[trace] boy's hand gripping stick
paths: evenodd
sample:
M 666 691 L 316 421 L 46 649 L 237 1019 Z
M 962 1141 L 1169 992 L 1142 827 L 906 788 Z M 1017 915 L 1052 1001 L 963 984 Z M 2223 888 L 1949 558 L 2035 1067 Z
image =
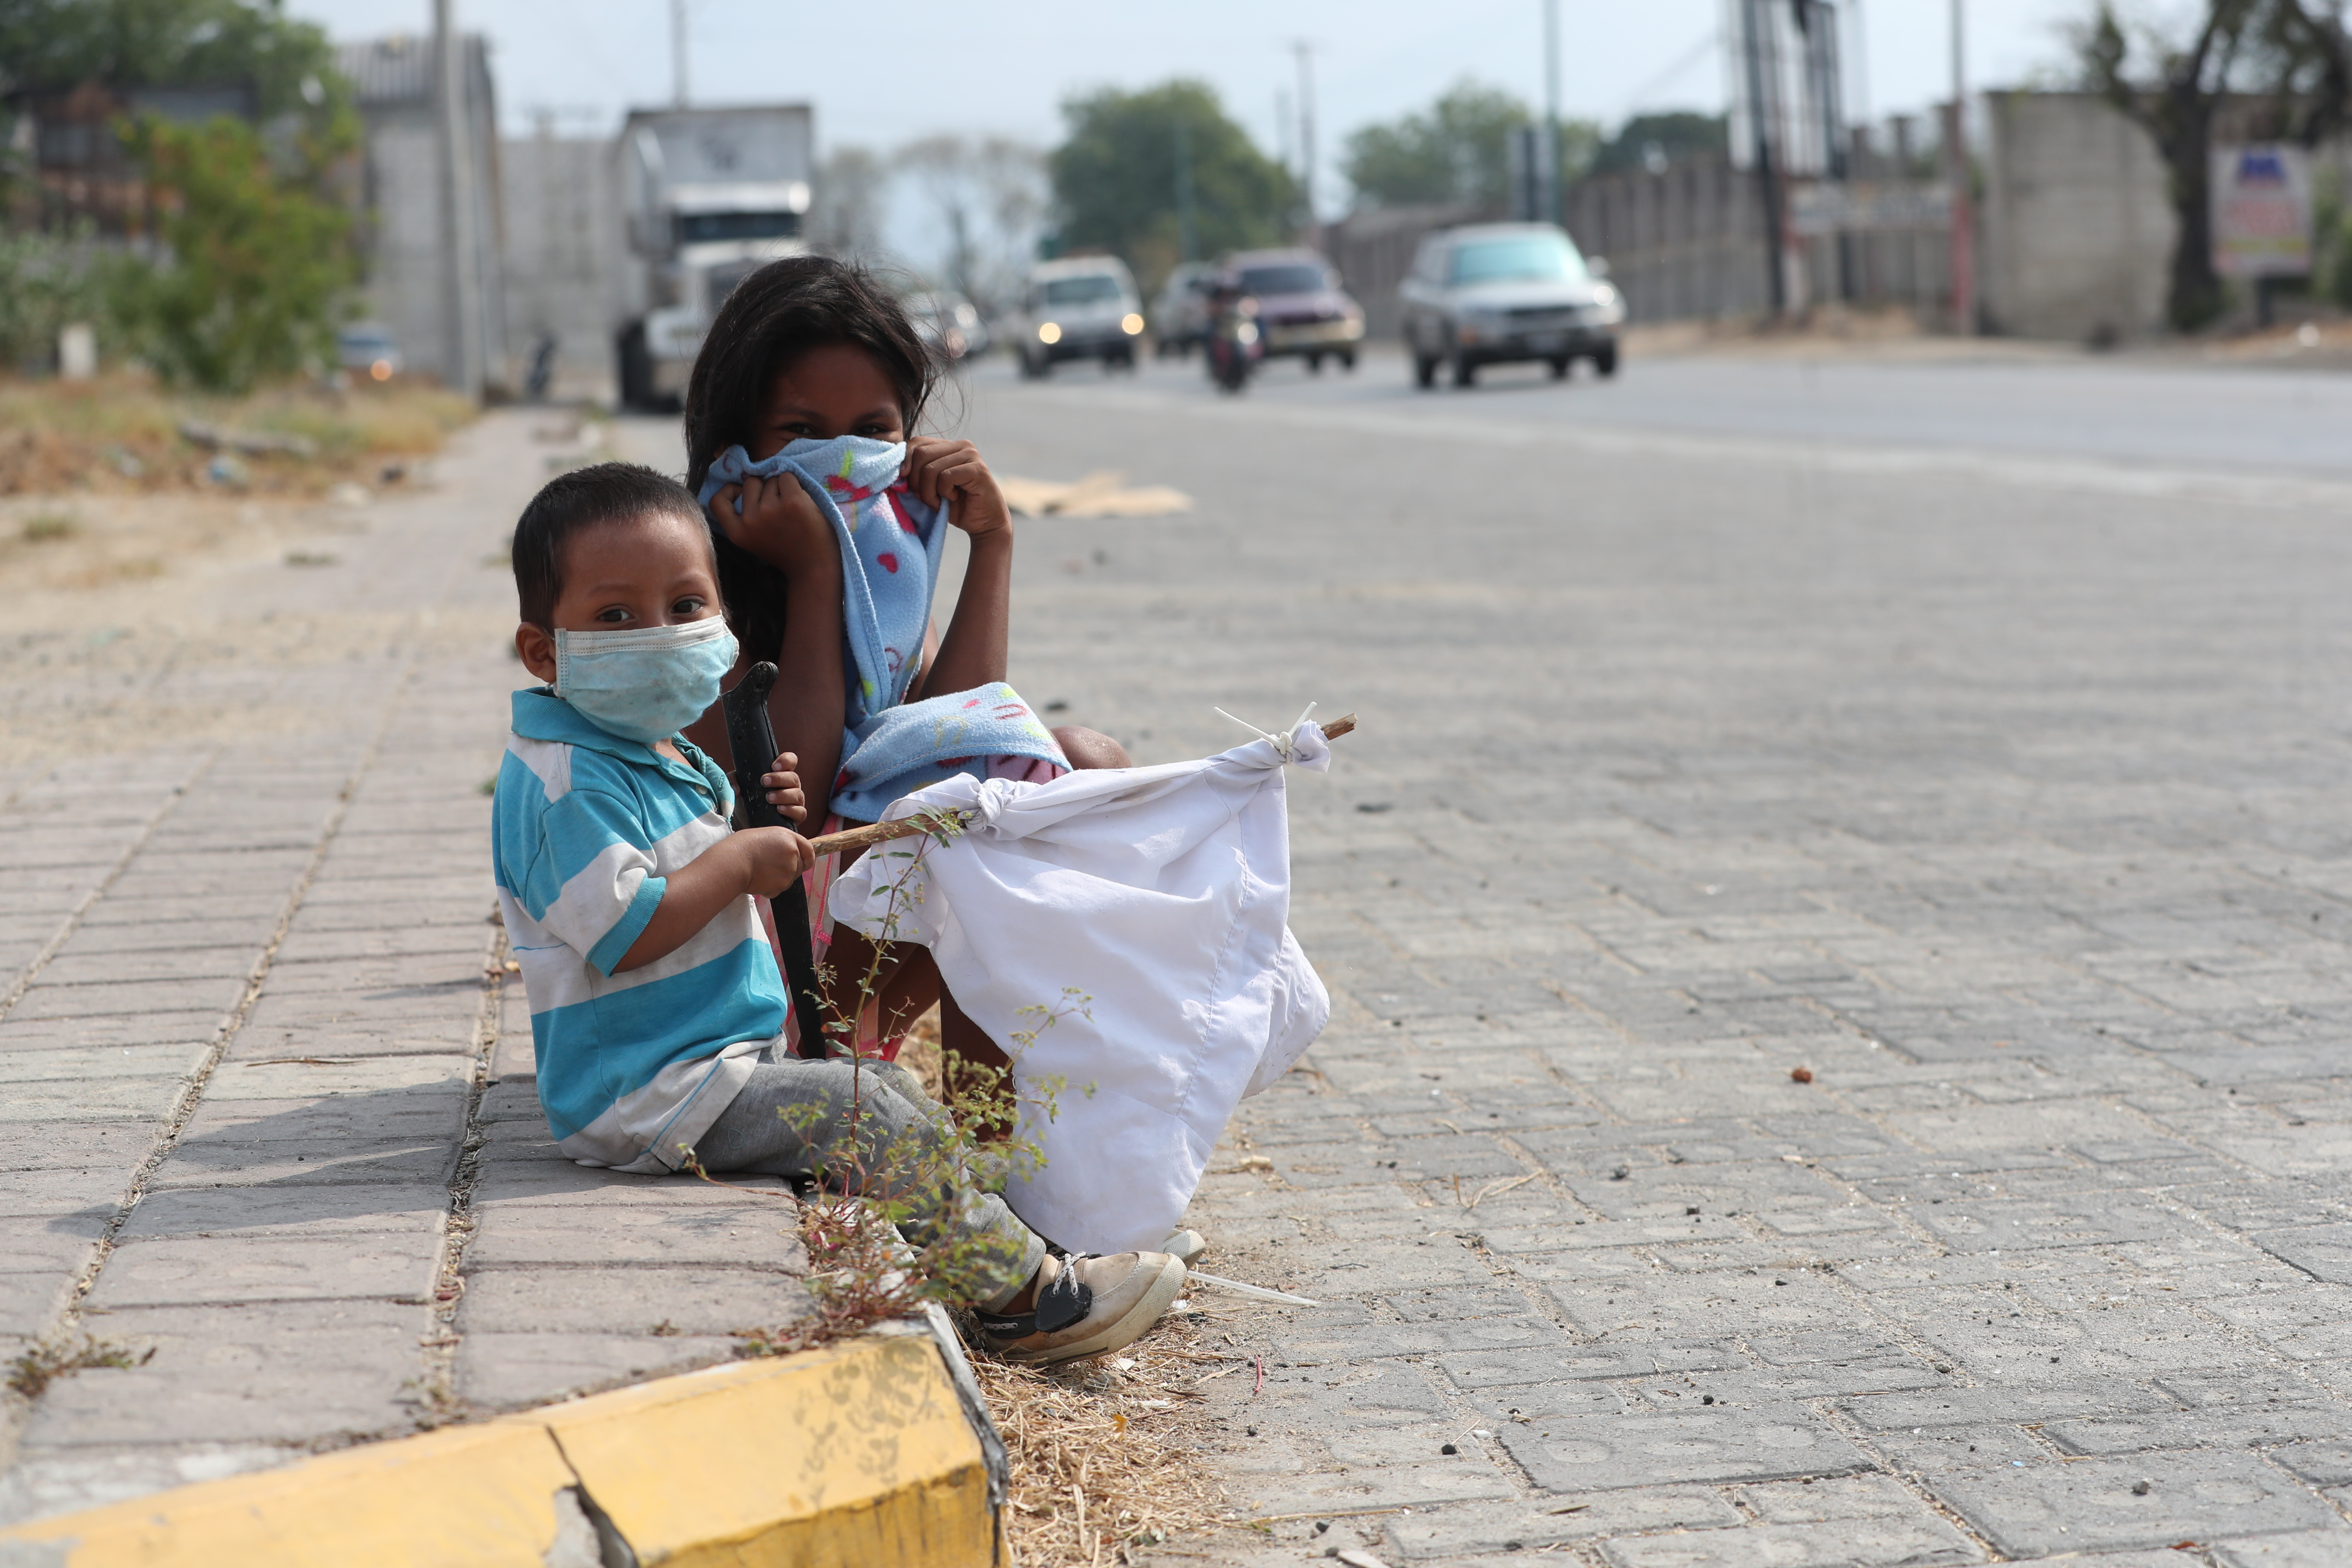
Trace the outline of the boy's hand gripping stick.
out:
M 740 825 L 746 827 L 793 826 L 768 800 L 761 780 L 778 752 L 766 701 L 779 673 L 773 662 L 756 662 L 734 689 L 722 694 Z M 799 1034 L 798 1053 L 804 1058 L 823 1058 L 826 1054 L 820 991 L 814 959 L 804 883 L 796 878 L 783 892 L 771 900 L 778 942 Z

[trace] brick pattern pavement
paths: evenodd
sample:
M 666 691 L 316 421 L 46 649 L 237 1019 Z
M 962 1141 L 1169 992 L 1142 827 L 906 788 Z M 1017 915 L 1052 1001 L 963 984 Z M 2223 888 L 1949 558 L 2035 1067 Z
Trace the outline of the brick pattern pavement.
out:
M 986 391 L 973 431 L 1001 469 L 1057 478 L 1111 464 L 1199 498 L 1181 520 L 1024 522 L 1014 684 L 1061 719 L 1110 729 L 1150 762 L 1232 742 L 1212 702 L 1267 723 L 1312 698 L 1364 714 L 1328 782 L 1294 781 L 1295 927 L 1334 988 L 1339 1015 L 1304 1068 L 1246 1108 L 1194 1207 L 1217 1270 L 1309 1293 L 1327 1306 L 1247 1317 L 1232 1335 L 1266 1371 L 1202 1384 L 1224 1435 L 1214 1462 L 1250 1511 L 1297 1519 L 1220 1561 L 1293 1563 L 1358 1547 L 1390 1563 L 1565 1560 L 1624 1568 L 2043 1561 L 2129 1565 L 2352 1563 L 2352 1149 L 2347 1086 L 2347 587 L 2346 492 L 1839 451 L 1586 439 L 1570 422 L 1479 424 L 1475 399 L 1420 400 L 1370 414 L 1211 401 L 1146 384 Z
M 1388 1562 L 1612 1563 L 2326 1563 L 2352 1560 L 2352 1349 L 2341 1325 L 2352 1276 L 2339 980 L 2347 908 L 2345 599 L 2352 562 L 2336 491 L 1675 442 L 1596 442 L 1425 401 L 1369 417 L 1112 386 L 982 391 L 972 431 L 1002 469 L 1061 478 L 1111 462 L 1201 498 L 1179 521 L 1024 523 L 1015 682 L 1058 718 L 1111 729 L 1150 761 L 1230 742 L 1213 701 L 1270 722 L 1311 696 L 1365 715 L 1333 778 L 1295 785 L 1299 931 L 1340 1004 L 1308 1067 L 1247 1108 L 1196 1209 L 1223 1270 L 1318 1295 L 1321 1310 L 1235 1315 L 1232 1339 L 1266 1371 L 1202 1384 L 1224 1432 L 1211 1459 L 1254 1510 L 1298 1515 L 1225 1559 L 1291 1563 L 1360 1542 Z M 551 1161 L 530 1110 L 481 877 L 479 796 L 502 730 L 504 582 L 478 567 L 538 467 L 515 428 L 494 421 L 448 467 L 464 502 L 386 511 L 345 567 L 299 584 L 311 605 L 435 609 L 369 656 L 238 676 L 303 722 L 202 755 L 158 751 L 0 773 L 12 979 L 0 1022 L 7 1334 L 87 1331 L 156 1355 L 132 1371 L 86 1371 L 12 1411 L 0 1518 L 71 1507 L 429 1418 L 440 1402 L 519 1402 L 722 1353 L 725 1328 L 789 1309 L 795 1266 L 751 1208 L 689 1184 L 618 1182 Z

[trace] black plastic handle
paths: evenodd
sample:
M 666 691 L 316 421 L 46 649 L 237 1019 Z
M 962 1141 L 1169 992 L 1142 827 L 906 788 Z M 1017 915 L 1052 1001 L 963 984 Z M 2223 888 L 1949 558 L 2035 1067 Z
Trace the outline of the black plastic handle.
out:
M 767 703 L 779 674 L 775 664 L 762 660 L 753 665 L 736 687 L 721 695 L 735 781 L 738 826 L 744 827 L 793 826 L 768 800 L 761 780 L 778 752 Z M 822 999 L 814 964 L 804 885 L 797 879 L 783 892 L 771 900 L 785 976 L 799 1029 L 798 1053 L 805 1058 L 825 1057 Z

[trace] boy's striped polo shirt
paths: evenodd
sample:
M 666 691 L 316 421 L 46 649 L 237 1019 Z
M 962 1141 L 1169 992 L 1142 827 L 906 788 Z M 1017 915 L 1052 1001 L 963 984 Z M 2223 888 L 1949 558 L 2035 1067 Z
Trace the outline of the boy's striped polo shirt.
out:
M 513 693 L 511 733 L 495 787 L 493 852 L 499 906 L 530 1002 L 540 1100 L 562 1151 L 581 1163 L 648 1173 L 677 1168 L 679 1146 L 698 1140 L 743 1086 L 758 1051 L 778 1041 L 788 1012 L 785 990 L 753 898 L 740 898 L 673 953 L 620 974 L 613 970 L 644 930 L 672 874 L 728 836 L 732 791 L 720 769 L 682 740 L 685 765 L 602 730 L 544 688 Z

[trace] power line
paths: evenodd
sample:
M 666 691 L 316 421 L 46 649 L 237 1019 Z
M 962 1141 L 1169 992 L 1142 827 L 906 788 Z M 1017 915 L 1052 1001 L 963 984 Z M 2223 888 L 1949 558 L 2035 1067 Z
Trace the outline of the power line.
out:
M 1721 30 L 1711 28 L 1691 49 L 1625 100 L 1624 107 L 1627 115 L 1637 110 L 1655 93 L 1703 60 L 1715 57 L 1721 45 Z

